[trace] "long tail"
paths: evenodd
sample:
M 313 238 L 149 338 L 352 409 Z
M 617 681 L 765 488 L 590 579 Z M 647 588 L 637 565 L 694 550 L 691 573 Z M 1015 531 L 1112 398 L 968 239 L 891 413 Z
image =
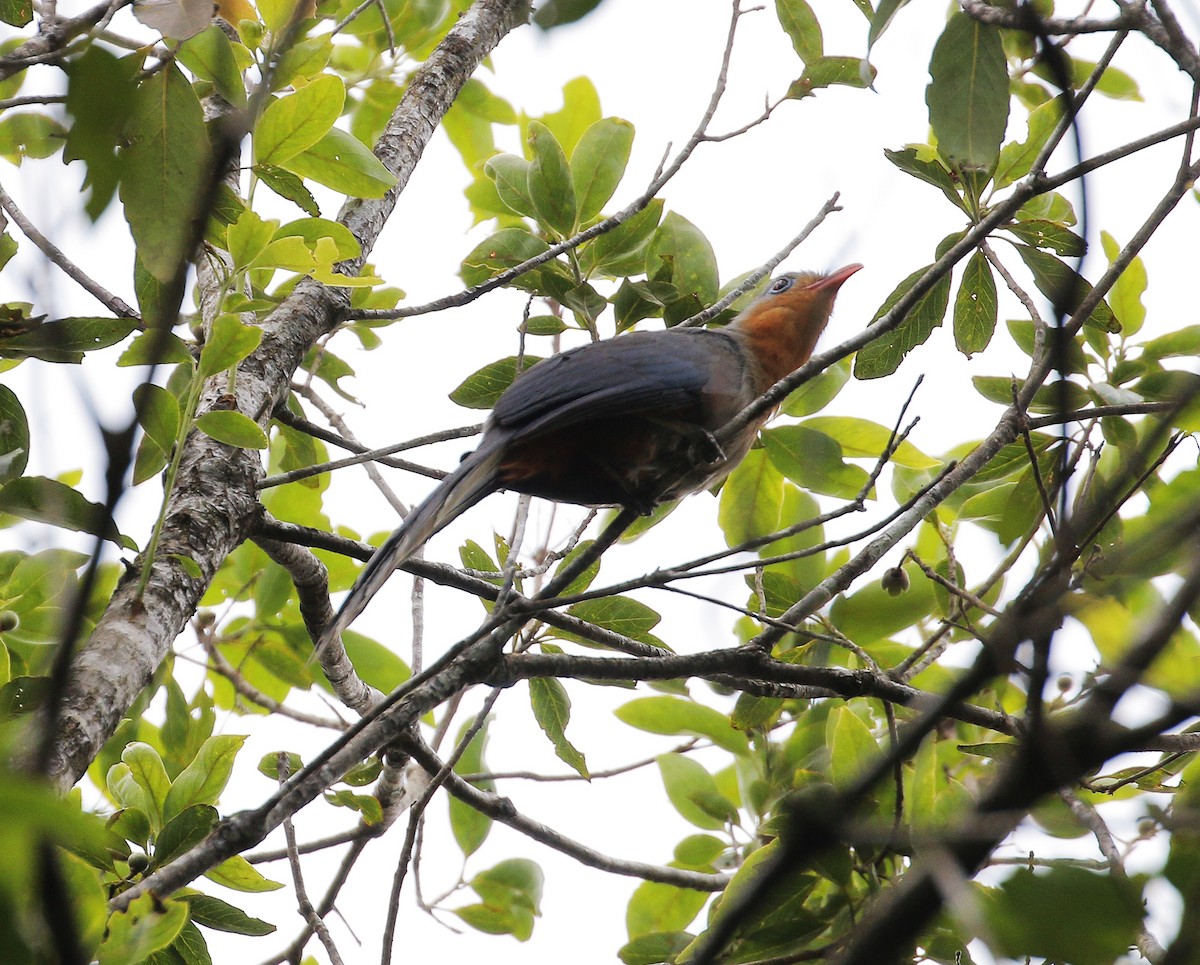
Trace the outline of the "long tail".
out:
M 497 488 L 497 471 L 504 452 L 504 439 L 496 439 L 490 442 L 486 438 L 479 448 L 465 458 L 424 501 L 412 510 L 402 523 L 379 548 L 366 564 L 330 626 L 326 629 L 317 645 L 317 653 L 339 636 L 365 608 L 395 570 L 417 551 L 427 540 L 476 503 Z

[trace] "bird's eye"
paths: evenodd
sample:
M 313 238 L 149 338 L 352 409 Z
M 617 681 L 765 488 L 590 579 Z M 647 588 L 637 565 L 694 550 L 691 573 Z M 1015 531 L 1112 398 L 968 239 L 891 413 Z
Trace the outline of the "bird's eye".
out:
M 781 276 L 772 282 L 768 289 L 769 294 L 779 294 L 784 292 L 793 286 L 793 279 L 788 276 Z

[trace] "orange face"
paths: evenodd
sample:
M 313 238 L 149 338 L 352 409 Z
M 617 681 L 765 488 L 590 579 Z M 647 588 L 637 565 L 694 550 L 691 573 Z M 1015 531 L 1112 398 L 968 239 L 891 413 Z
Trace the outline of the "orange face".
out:
M 774 280 L 765 293 L 735 319 L 731 326 L 746 338 L 752 352 L 762 371 L 763 381 L 760 392 L 804 364 L 811 355 L 818 338 L 828 322 L 836 295 L 842 284 L 863 266 L 852 264 L 826 275 L 808 272 L 783 274 Z

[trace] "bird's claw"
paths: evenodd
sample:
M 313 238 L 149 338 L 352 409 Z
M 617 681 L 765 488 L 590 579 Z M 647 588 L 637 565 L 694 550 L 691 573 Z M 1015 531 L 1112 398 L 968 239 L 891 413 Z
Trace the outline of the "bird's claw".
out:
M 697 435 L 695 451 L 696 461 L 701 466 L 714 466 L 725 462 L 728 458 L 724 450 L 716 438 L 706 430 L 701 429 Z

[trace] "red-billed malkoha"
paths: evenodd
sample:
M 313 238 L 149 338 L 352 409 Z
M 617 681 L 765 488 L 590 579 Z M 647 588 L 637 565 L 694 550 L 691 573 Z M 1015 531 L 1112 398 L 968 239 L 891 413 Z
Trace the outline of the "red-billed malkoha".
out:
M 828 321 L 839 287 L 862 266 L 854 263 L 828 274 L 788 272 L 774 279 L 763 294 L 723 329 L 680 328 L 631 334 L 578 347 L 535 364 L 499 397 L 479 444 L 404 521 L 367 563 L 324 638 L 331 639 L 353 621 L 392 573 L 437 531 L 491 492 L 506 489 L 570 503 L 631 506 L 646 511 L 658 503 L 711 486 L 728 474 L 749 450 L 769 412 L 720 446 L 713 435 L 759 395 L 806 362 Z

